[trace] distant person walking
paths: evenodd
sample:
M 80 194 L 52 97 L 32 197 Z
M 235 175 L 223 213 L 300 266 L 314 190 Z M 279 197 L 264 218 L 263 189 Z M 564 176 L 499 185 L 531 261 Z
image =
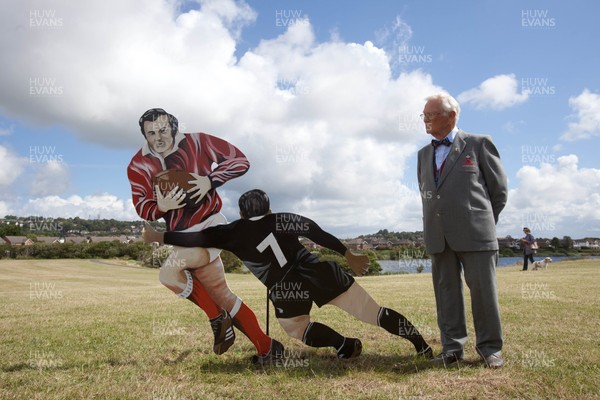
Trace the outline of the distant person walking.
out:
M 528 260 L 532 263 L 535 261 L 533 256 L 535 253 L 534 247 L 535 239 L 528 227 L 523 227 L 523 231 L 525 235 L 521 240 L 524 256 L 524 261 L 522 271 L 528 271 Z

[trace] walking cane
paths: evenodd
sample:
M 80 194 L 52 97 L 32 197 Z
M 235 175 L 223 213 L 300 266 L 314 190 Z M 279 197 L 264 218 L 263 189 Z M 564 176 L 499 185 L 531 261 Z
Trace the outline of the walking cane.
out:
M 269 289 L 267 286 L 266 291 L 267 289 L 266 296 L 266 334 L 268 337 L 269 333 Z

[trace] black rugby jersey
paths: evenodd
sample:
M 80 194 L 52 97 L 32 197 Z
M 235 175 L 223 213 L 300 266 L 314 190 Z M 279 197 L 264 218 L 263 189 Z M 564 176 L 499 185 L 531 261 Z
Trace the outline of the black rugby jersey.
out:
M 248 269 L 269 288 L 281 280 L 291 268 L 299 269 L 308 268 L 319 260 L 306 249 L 299 241 L 299 237 L 305 237 L 322 246 L 344 255 L 347 249 L 336 237 L 323 230 L 313 221 L 300 215 L 291 213 L 275 213 L 249 219 L 241 219 L 225 225 L 218 225 L 207 228 L 199 232 L 165 232 L 164 243 L 174 245 L 188 247 L 212 247 L 227 250 L 239 257 Z

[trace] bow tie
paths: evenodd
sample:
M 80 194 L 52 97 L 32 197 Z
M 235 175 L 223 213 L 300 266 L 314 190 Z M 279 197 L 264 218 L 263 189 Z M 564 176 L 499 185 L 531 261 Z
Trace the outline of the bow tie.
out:
M 441 145 L 447 146 L 451 146 L 452 142 L 447 137 L 442 140 L 437 140 L 433 139 L 431 142 L 431 145 L 435 148 L 436 148 Z

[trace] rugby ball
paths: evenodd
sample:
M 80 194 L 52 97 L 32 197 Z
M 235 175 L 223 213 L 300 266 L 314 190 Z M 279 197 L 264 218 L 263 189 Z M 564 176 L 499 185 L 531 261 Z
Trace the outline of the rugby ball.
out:
M 198 206 L 194 201 L 198 199 L 190 199 L 189 196 L 195 192 L 189 192 L 194 186 L 188 182 L 196 179 L 195 177 L 187 171 L 174 169 L 169 169 L 159 173 L 154 176 L 153 183 L 160 190 L 161 194 L 166 195 L 173 190 L 177 186 L 186 192 L 185 208 L 193 208 Z

